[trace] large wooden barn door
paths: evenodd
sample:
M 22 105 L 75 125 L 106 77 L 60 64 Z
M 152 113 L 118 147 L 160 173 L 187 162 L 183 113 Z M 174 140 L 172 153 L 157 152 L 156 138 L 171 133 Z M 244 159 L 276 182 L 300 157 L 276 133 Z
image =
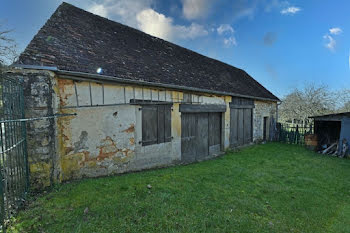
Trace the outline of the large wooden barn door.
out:
M 233 98 L 232 103 L 230 103 L 230 143 L 231 147 L 241 146 L 242 145 L 249 144 L 253 139 L 253 112 L 254 104 L 253 100 L 246 99 L 242 98 Z
M 196 157 L 196 153 L 197 127 L 196 114 L 187 113 L 181 115 L 182 126 L 181 133 L 181 145 L 182 161 L 186 163 L 189 163 L 195 161 Z
M 182 161 L 186 163 L 202 160 L 212 155 L 217 154 L 221 151 L 221 144 L 222 140 L 221 137 L 222 129 L 221 131 L 222 122 L 221 124 L 222 112 L 182 112 L 181 117 L 182 122 L 181 149 L 182 157 Z M 192 111 L 198 111 L 202 109 L 191 109 L 183 108 L 183 110 Z
M 221 150 L 221 140 L 222 142 L 221 135 L 221 113 L 209 113 L 209 154 L 216 154 L 220 152 Z
M 208 113 L 197 113 L 196 115 L 195 113 L 197 125 L 196 146 L 195 144 L 196 152 L 196 160 L 201 160 L 205 158 L 209 155 L 209 130 Z

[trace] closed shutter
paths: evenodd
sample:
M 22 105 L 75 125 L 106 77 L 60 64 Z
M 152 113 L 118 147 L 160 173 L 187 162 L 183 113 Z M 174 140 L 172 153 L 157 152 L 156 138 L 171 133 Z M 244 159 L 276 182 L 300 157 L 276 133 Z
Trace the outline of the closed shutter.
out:
M 169 142 L 171 141 L 171 106 L 167 105 L 145 105 L 142 109 L 142 144 L 143 146 L 160 143 Z
M 164 120 L 165 121 L 164 126 L 164 137 L 165 137 L 164 141 L 166 142 L 170 142 L 172 138 L 171 133 L 171 106 L 167 105 L 165 105 L 164 108 L 165 108 L 164 115 L 165 115 Z
M 144 106 L 142 109 L 142 145 L 144 146 L 153 144 L 157 143 L 158 139 L 158 113 L 157 106 Z
M 165 116 L 164 111 L 165 113 L 164 106 L 157 106 L 158 110 L 158 143 L 162 143 L 166 140 L 164 140 L 165 134 L 164 135 L 165 123 Z

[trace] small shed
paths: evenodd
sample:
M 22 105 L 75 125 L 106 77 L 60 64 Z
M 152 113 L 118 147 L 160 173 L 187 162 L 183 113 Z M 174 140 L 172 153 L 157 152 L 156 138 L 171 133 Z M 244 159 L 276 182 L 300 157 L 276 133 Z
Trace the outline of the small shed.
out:
M 344 146 L 349 148 L 350 138 L 350 112 L 346 112 L 342 113 L 332 114 L 317 116 L 309 117 L 314 119 L 314 132 L 317 136 L 318 140 L 318 149 L 322 149 L 322 147 L 329 146 L 335 143 L 338 143 L 338 153 L 340 153 Z M 349 154 L 349 149 L 347 149 L 347 154 Z

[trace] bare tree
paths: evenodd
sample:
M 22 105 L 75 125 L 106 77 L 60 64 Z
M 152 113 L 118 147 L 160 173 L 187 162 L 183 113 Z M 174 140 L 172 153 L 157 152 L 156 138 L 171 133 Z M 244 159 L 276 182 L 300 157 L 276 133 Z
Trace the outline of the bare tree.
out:
M 340 91 L 336 94 L 339 106 L 339 110 L 338 108 L 337 112 L 350 112 L 350 89 L 344 89 Z
M 279 108 L 280 114 L 280 118 L 283 122 L 292 121 L 294 124 L 295 120 L 304 125 L 311 121 L 308 117 L 312 116 L 326 114 L 334 112 L 336 110 L 335 105 L 334 93 L 331 92 L 327 87 L 322 85 L 318 86 L 314 84 L 308 84 L 302 89 L 296 89 L 282 99 L 282 103 Z
M 1 29 L 4 26 L 0 24 L 0 66 L 4 66 L 4 65 L 12 63 L 16 60 L 18 56 L 17 49 L 17 45 L 14 39 L 10 37 L 10 35 L 9 34 L 13 31 L 11 30 L 7 30 Z

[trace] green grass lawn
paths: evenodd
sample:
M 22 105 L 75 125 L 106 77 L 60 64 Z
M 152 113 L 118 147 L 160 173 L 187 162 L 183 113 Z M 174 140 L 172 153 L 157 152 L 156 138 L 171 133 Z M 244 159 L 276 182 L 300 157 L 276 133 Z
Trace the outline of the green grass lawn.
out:
M 189 165 L 96 179 L 90 179 L 59 185 L 49 193 L 31 201 L 27 208 L 19 213 L 9 232 L 187 232 L 350 232 L 350 160 L 335 158 L 317 154 L 297 146 L 272 143 L 247 148 L 239 152 L 231 153 L 217 159 Z M 149 183 L 153 188 L 146 188 Z

